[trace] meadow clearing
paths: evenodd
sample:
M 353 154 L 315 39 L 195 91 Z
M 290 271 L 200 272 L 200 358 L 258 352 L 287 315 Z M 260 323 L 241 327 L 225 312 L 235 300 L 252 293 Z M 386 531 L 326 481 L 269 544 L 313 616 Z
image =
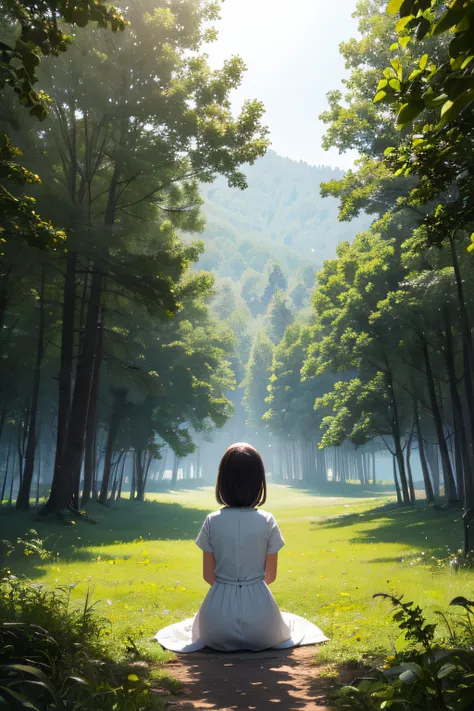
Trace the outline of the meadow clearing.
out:
M 390 506 L 392 495 L 382 490 L 375 492 L 350 485 L 322 495 L 303 489 L 271 484 L 266 508 L 275 514 L 287 544 L 279 556 L 279 576 L 272 589 L 280 608 L 313 619 L 331 639 L 322 652 L 321 659 L 336 662 L 358 660 L 394 649 L 398 635 L 387 602 L 371 599 L 375 592 L 391 592 L 420 603 L 431 617 L 438 610 L 446 611 L 450 600 L 458 594 L 473 599 L 474 578 L 471 572 L 458 568 L 453 561 L 462 541 L 462 524 L 459 510 L 427 508 L 421 504 L 403 509 Z M 215 508 L 212 488 L 150 495 L 144 504 L 123 499 L 109 508 L 93 505 L 88 512 L 95 523 L 80 521 L 70 527 L 5 510 L 0 515 L 0 537 L 14 539 L 34 527 L 54 556 L 48 561 L 29 556 L 15 563 L 15 570 L 45 586 L 71 586 L 71 604 L 81 604 L 89 591 L 100 615 L 108 619 L 111 645 L 125 638 L 159 662 L 171 657 L 150 640 L 159 628 L 195 613 L 207 589 L 201 577 L 201 553 L 193 543 L 206 514 Z

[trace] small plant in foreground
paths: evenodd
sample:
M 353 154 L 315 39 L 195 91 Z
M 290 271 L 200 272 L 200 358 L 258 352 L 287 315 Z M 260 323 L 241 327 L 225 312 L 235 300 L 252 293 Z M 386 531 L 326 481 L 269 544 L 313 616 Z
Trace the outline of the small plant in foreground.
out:
M 111 657 L 104 643 L 108 622 L 98 616 L 88 595 L 82 608 L 78 609 L 70 604 L 71 587 L 49 589 L 15 576 L 5 567 L 0 573 L 0 705 L 8 711 L 97 711 L 146 711 L 159 703 L 159 697 L 151 692 L 151 677 L 147 665 L 136 661 L 120 661 Z M 42 542 L 30 535 L 27 541 L 19 541 L 18 546 L 43 558 L 44 552 Z M 17 547 L 7 547 L 8 562 L 15 558 Z
M 463 607 L 465 614 L 463 621 L 450 621 L 446 615 L 442 615 L 448 626 L 451 648 L 443 648 L 435 643 L 436 624 L 428 624 L 421 608 L 413 603 L 387 594 L 378 594 L 374 596 L 389 599 L 395 608 L 394 618 L 408 643 L 408 652 L 388 661 L 384 668 L 374 670 L 372 677 L 342 688 L 337 694 L 337 708 L 355 711 L 380 711 L 388 709 L 395 711 L 472 711 L 474 707 L 474 603 L 462 597 L 455 598 L 450 605 Z M 398 666 L 392 665 L 398 660 Z

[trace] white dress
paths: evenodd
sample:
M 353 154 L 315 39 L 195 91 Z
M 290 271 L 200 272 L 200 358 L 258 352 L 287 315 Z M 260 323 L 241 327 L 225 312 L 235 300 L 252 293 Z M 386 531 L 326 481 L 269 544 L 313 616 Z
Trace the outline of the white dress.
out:
M 204 551 L 213 552 L 216 560 L 215 582 L 211 587 L 197 615 L 160 630 L 155 637 L 164 648 L 181 653 L 195 652 L 205 647 L 220 651 L 250 650 L 257 651 L 272 648 L 280 649 L 319 643 L 328 640 L 321 630 L 310 622 L 294 614 L 281 613 L 268 587 L 264 581 L 266 556 L 278 552 L 285 544 L 273 515 L 260 509 L 224 508 L 207 516 L 195 544 Z

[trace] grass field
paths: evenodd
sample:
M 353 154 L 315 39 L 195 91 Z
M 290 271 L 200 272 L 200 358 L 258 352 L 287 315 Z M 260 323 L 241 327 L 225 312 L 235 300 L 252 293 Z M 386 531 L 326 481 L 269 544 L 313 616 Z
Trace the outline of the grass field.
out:
M 474 582 L 473 574 L 442 561 L 462 544 L 462 525 L 459 511 L 428 509 L 420 506 L 413 510 L 386 507 L 390 496 L 365 492 L 360 497 L 357 487 L 347 486 L 347 494 L 318 496 L 307 491 L 272 485 L 266 507 L 276 515 L 287 544 L 280 555 L 278 579 L 272 589 L 280 608 L 313 619 L 331 639 L 323 653 L 325 658 L 334 661 L 347 661 L 391 649 L 397 635 L 389 616 L 389 608 L 386 602 L 371 599 L 375 592 L 405 593 L 407 599 L 417 600 L 431 616 L 438 609 L 446 609 L 450 600 L 457 595 L 473 598 Z M 35 520 L 33 516 L 18 516 L 11 510 L 0 513 L 0 538 L 13 538 L 34 527 L 55 555 L 54 561 L 26 558 L 15 569 L 46 585 L 75 586 L 71 594 L 74 601 L 83 600 L 89 589 L 99 611 L 112 622 L 111 641 L 125 635 L 141 645 L 161 627 L 196 613 L 207 587 L 201 578 L 201 553 L 193 543 L 206 513 L 215 508 L 212 489 L 159 494 L 144 504 L 123 500 L 112 508 L 93 506 L 89 511 L 96 523 L 81 521 L 71 526 Z M 161 661 L 168 657 L 154 645 L 144 645 Z

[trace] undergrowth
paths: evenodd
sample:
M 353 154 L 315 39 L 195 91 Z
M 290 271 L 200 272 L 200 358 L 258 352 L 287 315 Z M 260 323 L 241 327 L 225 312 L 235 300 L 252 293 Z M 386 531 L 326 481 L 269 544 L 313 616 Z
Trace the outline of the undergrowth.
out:
M 12 573 L 16 558 L 32 554 L 46 559 L 49 554 L 35 531 L 29 531 L 27 536 L 13 544 L 2 541 L 4 563 L 0 570 L 0 704 L 12 711 L 44 711 L 54 709 L 66 711 L 144 711 L 163 708 L 162 697 L 154 691 L 157 681 L 141 656 L 141 651 L 131 637 L 124 640 L 120 654 L 111 655 L 109 643 L 110 625 L 107 620 L 99 616 L 88 594 L 80 609 L 71 603 L 71 586 L 47 588 Z M 167 686 L 167 679 L 159 679 L 161 687 Z
M 411 602 L 405 602 L 403 598 L 384 593 L 373 596 L 389 599 L 395 609 L 393 616 L 406 643 L 404 651 L 387 658 L 385 664 L 368 672 L 366 676 L 339 690 L 335 695 L 336 708 L 342 711 L 381 711 L 387 709 L 394 711 L 474 711 L 474 603 L 461 596 L 454 598 L 450 604 L 456 609 L 462 608 L 463 612 L 460 616 L 442 612 L 438 613 L 444 629 L 440 632 L 438 623 L 427 622 L 421 607 Z

